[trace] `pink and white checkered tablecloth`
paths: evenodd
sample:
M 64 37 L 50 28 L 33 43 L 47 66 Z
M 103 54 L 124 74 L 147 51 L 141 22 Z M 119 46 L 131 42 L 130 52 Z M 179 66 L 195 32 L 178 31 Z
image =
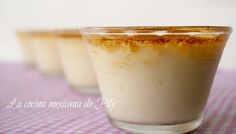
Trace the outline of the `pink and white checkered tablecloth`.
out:
M 93 108 L 25 108 L 7 109 L 6 106 L 15 98 L 19 101 L 25 102 L 30 101 L 44 101 L 48 102 L 53 101 L 87 101 L 90 97 L 90 101 L 95 103 L 99 96 L 88 96 L 79 94 L 70 89 L 62 77 L 52 78 L 47 78 L 43 76 L 35 69 L 26 67 L 22 64 L 18 63 L 0 63 L 0 134 L 30 134 L 34 133 L 39 134 L 43 134 L 47 133 L 54 134 L 70 133 L 87 134 L 126 134 L 126 133 L 111 126 L 106 116 L 104 109 L 97 110 Z M 211 134 L 209 133 L 228 134 L 236 134 L 236 70 L 234 71 L 218 71 L 214 82 L 213 87 L 205 113 L 205 120 L 200 129 L 192 133 Z

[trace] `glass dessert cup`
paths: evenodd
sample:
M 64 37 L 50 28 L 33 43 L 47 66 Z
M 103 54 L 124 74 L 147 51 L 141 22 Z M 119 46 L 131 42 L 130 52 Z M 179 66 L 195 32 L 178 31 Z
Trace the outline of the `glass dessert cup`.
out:
M 55 37 L 55 32 L 49 31 L 34 31 L 36 32 L 32 32 L 32 37 L 33 51 L 34 49 L 37 65 L 37 66 L 42 73 L 43 74 L 47 76 L 57 76 L 62 74 L 62 68 L 61 64 L 57 47 Z
M 57 42 L 59 53 L 61 60 L 64 73 L 65 76 L 67 81 L 72 88 L 73 89 L 82 93 L 97 94 L 99 90 L 98 89 L 96 77 L 93 69 L 91 61 L 88 54 L 87 49 L 85 45 L 79 30 L 66 30 L 62 31 L 58 31 L 57 34 Z
M 110 120 L 113 125 L 129 132 L 138 133 L 184 133 L 192 131 L 199 127 L 203 119 L 204 109 L 206 105 L 215 73 L 223 51 L 224 47 L 231 32 L 231 27 L 200 26 L 173 26 L 169 27 L 89 27 L 80 29 L 87 42 L 87 47 L 95 69 L 101 94 L 103 98 L 108 98 L 113 99 L 115 106 L 111 109 L 106 105 L 107 112 Z
M 19 31 L 18 33 L 17 31 L 17 37 L 20 43 L 22 52 L 24 56 L 25 63 L 30 67 L 32 67 L 36 65 L 35 54 L 34 56 L 33 47 L 31 41 L 31 37 L 30 32 L 23 31 Z

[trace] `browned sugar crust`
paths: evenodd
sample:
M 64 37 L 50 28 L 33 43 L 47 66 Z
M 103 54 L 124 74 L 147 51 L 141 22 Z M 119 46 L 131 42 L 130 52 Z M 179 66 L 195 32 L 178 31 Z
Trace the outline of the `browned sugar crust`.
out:
M 20 38 L 28 38 L 30 36 L 30 32 L 16 32 L 16 35 Z
M 150 35 L 128 36 L 115 36 L 115 38 L 112 38 L 114 37 L 108 35 L 104 36 L 93 35 L 89 35 L 88 40 L 91 44 L 108 48 L 113 49 L 118 46 L 128 46 L 136 48 L 139 47 L 150 46 L 161 47 L 172 46 L 181 47 L 179 46 L 186 47 L 192 47 L 208 45 L 224 45 L 228 38 L 228 35 L 224 34 L 220 35 L 202 35 L 198 36 L 184 35 L 166 35 L 162 36 Z
M 30 35 L 34 37 L 55 37 L 70 38 L 82 38 L 81 34 L 80 34 L 79 30 L 56 30 L 54 31 L 34 31 L 30 32 Z
M 91 27 L 82 29 L 82 31 L 85 35 L 86 38 L 90 44 L 102 47 L 108 50 L 114 51 L 118 48 L 127 46 L 131 48 L 131 50 L 138 51 L 142 47 L 152 46 L 156 48 L 161 47 L 183 47 L 187 48 L 198 47 L 213 47 L 218 45 L 223 46 L 226 42 L 231 31 L 230 27 L 203 26 L 173 26 L 171 27 L 101 27 L 95 28 Z
M 82 38 L 82 35 L 81 35 L 79 30 L 63 30 L 61 31 L 57 31 L 56 34 L 58 37 L 65 38 Z

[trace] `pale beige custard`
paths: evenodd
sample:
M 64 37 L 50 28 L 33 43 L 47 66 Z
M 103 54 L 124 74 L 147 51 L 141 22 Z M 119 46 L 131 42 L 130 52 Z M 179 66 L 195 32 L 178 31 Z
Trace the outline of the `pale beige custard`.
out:
M 57 40 L 59 51 L 65 76 L 68 82 L 71 86 L 77 90 L 83 89 L 87 87 L 97 87 L 97 82 L 91 62 L 86 48 L 83 39 L 80 37 L 58 37 Z M 93 89 L 98 90 L 98 87 Z
M 226 41 L 228 37 L 225 35 L 204 34 L 200 35 L 174 35 L 170 34 L 162 35 L 142 35 L 134 36 L 120 35 L 91 35 L 87 34 L 86 37 L 88 41 L 88 47 L 95 69 L 102 96 L 105 98 L 112 98 L 116 104 L 111 111 L 108 110 L 109 116 L 113 119 L 126 122 L 145 124 L 172 124 L 188 122 L 200 118 L 204 110 L 206 104 L 217 67 Z
M 62 66 L 61 64 L 57 46 L 56 43 L 55 37 L 54 37 L 53 33 L 50 33 L 50 34 L 46 32 L 47 33 L 42 32 L 44 33 L 34 33 L 32 39 L 33 47 L 35 54 L 38 68 L 43 74 L 50 75 L 57 75 L 62 73 Z
M 31 41 L 31 37 L 29 32 L 19 32 L 18 31 L 17 36 L 20 42 L 21 48 L 24 58 L 25 61 L 27 65 L 31 66 L 35 66 L 36 64 L 35 56 L 34 54 L 33 47 Z

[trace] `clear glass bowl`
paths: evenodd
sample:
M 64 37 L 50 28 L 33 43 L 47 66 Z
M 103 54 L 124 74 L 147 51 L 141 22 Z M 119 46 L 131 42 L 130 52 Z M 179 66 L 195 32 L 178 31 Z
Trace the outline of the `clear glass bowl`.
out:
M 32 43 L 31 39 L 32 40 L 30 31 L 18 31 L 16 34 L 18 39 L 21 46 L 21 49 L 24 56 L 25 63 L 30 67 L 34 67 L 36 65 L 36 61 L 33 49 Z
M 199 127 L 203 119 L 203 115 L 217 67 L 219 62 L 225 45 L 232 29 L 229 27 L 203 26 L 171 26 L 167 27 L 163 26 L 156 26 L 152 27 L 89 27 L 80 29 L 87 42 L 87 47 L 95 69 L 102 97 L 112 99 L 115 105 L 112 108 L 107 105 L 107 110 L 111 123 L 115 126 L 129 132 L 140 133 L 183 133 L 192 131 Z
M 63 69 L 63 71 L 67 81 L 71 87 L 73 89 L 81 93 L 92 94 L 98 94 L 99 92 L 96 78 L 92 65 L 91 61 L 89 57 L 87 49 L 80 33 L 79 30 L 72 30 L 66 29 L 68 30 L 58 30 L 56 33 L 56 41 L 59 52 L 59 54 L 61 61 Z
M 36 60 L 37 66 L 41 73 L 47 76 L 53 77 L 56 76 L 61 76 L 62 74 L 62 68 L 60 60 L 56 43 L 55 38 L 55 33 L 54 31 L 50 31 L 44 30 L 46 31 L 32 31 L 31 34 L 31 42 L 33 46 L 33 50 Z

